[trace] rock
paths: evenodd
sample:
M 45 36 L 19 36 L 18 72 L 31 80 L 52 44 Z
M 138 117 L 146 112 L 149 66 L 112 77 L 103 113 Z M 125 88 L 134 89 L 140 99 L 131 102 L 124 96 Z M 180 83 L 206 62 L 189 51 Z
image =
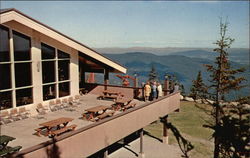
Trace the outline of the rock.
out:
M 184 100 L 187 101 L 194 102 L 194 99 L 190 97 L 184 97 Z
M 180 96 L 180 100 L 183 100 L 184 98 L 181 94 Z
M 202 100 L 201 99 L 197 99 L 196 101 L 195 99 L 195 102 L 201 104 L 202 102 Z
M 250 109 L 250 105 L 248 104 L 243 104 L 244 108 L 249 109 Z
M 238 104 L 238 102 L 230 102 L 230 105 L 235 106 L 239 105 Z
M 214 104 L 214 101 L 212 100 L 207 99 L 207 102 L 210 104 Z

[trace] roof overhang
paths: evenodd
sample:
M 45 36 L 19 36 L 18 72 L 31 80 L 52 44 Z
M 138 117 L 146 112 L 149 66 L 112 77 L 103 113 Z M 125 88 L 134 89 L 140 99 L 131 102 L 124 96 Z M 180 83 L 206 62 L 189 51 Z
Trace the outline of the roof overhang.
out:
M 15 21 L 32 29 L 58 41 L 80 52 L 85 56 L 87 56 L 97 61 L 103 65 L 103 67 L 110 68 L 110 72 L 126 73 L 127 69 L 126 68 L 111 60 L 79 42 L 69 37 L 38 21 L 30 17 L 15 9 L 7 9 L 5 10 L 1 10 L 0 17 L 0 23 L 3 24 L 7 23 L 11 21 Z

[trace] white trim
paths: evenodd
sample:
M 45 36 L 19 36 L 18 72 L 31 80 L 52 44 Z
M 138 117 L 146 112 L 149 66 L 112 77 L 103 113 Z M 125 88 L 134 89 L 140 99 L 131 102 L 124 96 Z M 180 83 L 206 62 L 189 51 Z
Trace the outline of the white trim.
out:
M 126 73 L 127 69 L 114 62 L 105 57 L 78 43 L 74 41 L 47 27 L 41 24 L 40 24 L 33 20 L 15 11 L 11 11 L 3 13 L 0 15 L 1 23 L 5 23 L 13 20 L 24 25 L 33 29 L 49 37 L 58 41 L 75 49 L 85 54 L 98 60 L 103 63 L 108 65 L 113 68 L 119 71 L 119 72 Z
M 11 70 L 11 78 L 10 76 L 11 81 L 12 95 L 12 107 L 15 108 L 16 106 L 16 91 L 14 90 L 15 86 L 15 71 L 14 56 L 14 47 L 13 34 L 12 29 L 9 29 L 9 48 L 11 67 L 10 72 Z

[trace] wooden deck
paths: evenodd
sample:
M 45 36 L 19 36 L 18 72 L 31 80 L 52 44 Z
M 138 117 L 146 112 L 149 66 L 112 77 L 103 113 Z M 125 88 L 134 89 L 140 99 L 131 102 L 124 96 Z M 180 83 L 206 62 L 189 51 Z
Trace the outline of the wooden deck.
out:
M 180 108 L 180 96 L 179 92 L 176 92 L 157 100 L 140 105 L 120 113 L 113 116 L 88 125 L 84 127 L 78 129 L 70 133 L 67 133 L 52 140 L 47 141 L 38 145 L 25 149 L 21 151 L 15 156 L 32 157 L 44 157 L 48 156 L 46 151 L 51 149 L 51 152 L 57 152 L 60 151 L 60 157 L 63 158 L 71 157 L 73 155 L 76 157 L 85 157 L 89 156 L 98 151 L 105 148 L 121 139 L 134 132 L 146 126 L 159 118 L 164 116 Z M 57 146 L 57 150 L 55 151 L 54 148 L 55 144 Z

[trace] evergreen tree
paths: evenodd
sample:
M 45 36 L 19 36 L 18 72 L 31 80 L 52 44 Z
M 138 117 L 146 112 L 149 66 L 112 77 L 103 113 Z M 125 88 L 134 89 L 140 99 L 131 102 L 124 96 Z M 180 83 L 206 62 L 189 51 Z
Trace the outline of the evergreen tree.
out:
M 152 82 L 157 80 L 157 73 L 155 68 L 154 65 L 152 65 L 151 70 L 149 74 L 149 81 Z
M 196 80 L 191 81 L 193 82 L 192 88 L 191 86 L 191 91 L 190 96 L 194 99 L 206 98 L 205 94 L 207 93 L 207 89 L 204 83 L 203 84 L 202 74 L 201 76 L 201 71 L 199 71 L 197 76 Z
M 204 126 L 208 127 L 214 130 L 213 136 L 214 138 L 214 158 L 218 158 L 222 156 L 225 149 L 223 137 L 220 137 L 228 131 L 224 131 L 223 134 L 221 129 L 226 127 L 228 122 L 225 122 L 225 116 L 229 115 L 227 108 L 228 107 L 221 103 L 224 98 L 225 100 L 225 95 L 232 90 L 238 90 L 243 87 L 241 84 L 244 79 L 243 77 L 236 77 L 237 74 L 244 71 L 244 69 L 232 69 L 229 62 L 228 58 L 228 54 L 227 52 L 234 40 L 226 35 L 228 24 L 227 22 L 223 23 L 221 19 L 220 23 L 220 27 L 219 40 L 216 41 L 217 48 L 214 49 L 214 52 L 218 53 L 218 54 L 213 65 L 205 65 L 207 70 L 210 74 L 211 80 L 209 80 L 211 84 L 208 90 L 207 95 L 215 101 L 211 104 L 213 108 L 211 114 L 215 120 L 209 125 Z

